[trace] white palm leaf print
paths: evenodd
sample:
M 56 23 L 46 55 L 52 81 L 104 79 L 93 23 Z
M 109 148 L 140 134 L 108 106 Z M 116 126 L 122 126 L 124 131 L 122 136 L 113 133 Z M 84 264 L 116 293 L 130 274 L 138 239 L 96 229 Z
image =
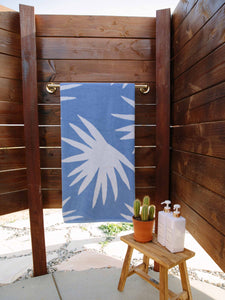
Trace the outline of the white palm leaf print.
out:
M 81 216 L 73 216 L 73 213 L 77 211 L 75 210 L 69 210 L 71 211 L 64 212 L 63 215 L 64 221 L 69 221 L 81 218 L 84 218 Z M 66 204 L 71 198 L 70 195 L 69 197 L 62 201 L 62 206 L 64 207 Z M 72 214 L 72 216 L 67 216 L 71 214 Z
M 132 221 L 132 216 L 130 215 L 126 215 L 122 213 L 121 212 L 121 216 L 127 220 L 128 221 Z M 133 207 L 126 203 L 125 204 L 125 205 L 129 211 L 130 212 L 133 214 Z
M 84 191 L 91 182 L 97 173 L 97 176 L 92 204 L 92 208 L 94 208 L 96 204 L 101 189 L 102 193 L 102 201 L 104 206 L 107 196 L 107 179 L 109 179 L 113 192 L 115 202 L 118 195 L 118 187 L 115 169 L 129 190 L 130 188 L 129 180 L 123 167 L 124 165 L 134 171 L 134 165 L 121 153 L 107 142 L 94 125 L 84 118 L 78 115 L 79 118 L 88 130 L 90 135 L 85 132 L 77 126 L 71 123 L 70 124 L 71 127 L 76 133 L 85 143 L 85 144 L 66 138 L 62 137 L 63 141 L 82 151 L 82 153 L 63 159 L 62 163 L 84 162 L 67 175 L 70 177 L 78 174 L 75 179 L 71 182 L 70 187 L 83 180 L 78 191 L 78 195 Z

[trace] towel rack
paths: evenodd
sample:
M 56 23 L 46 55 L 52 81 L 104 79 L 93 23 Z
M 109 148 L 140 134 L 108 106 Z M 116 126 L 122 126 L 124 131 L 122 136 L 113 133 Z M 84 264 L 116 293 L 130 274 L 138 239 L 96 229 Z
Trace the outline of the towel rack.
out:
M 50 82 L 46 84 L 46 90 L 51 94 L 55 92 L 58 87 L 60 87 L 60 84 L 51 82 Z M 140 92 L 144 94 L 147 94 L 150 90 L 150 88 L 149 84 L 135 84 L 135 88 L 141 89 L 140 90 Z

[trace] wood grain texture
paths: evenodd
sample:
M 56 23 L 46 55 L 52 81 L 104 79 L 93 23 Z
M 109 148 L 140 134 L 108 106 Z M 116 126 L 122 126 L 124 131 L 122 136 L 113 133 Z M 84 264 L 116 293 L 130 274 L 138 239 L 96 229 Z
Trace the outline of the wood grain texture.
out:
M 41 104 L 60 104 L 60 89 L 58 88 L 55 93 L 51 94 L 46 91 L 46 82 L 39 82 L 38 85 L 38 103 Z M 148 83 L 150 86 L 150 91 L 148 94 L 144 94 L 140 92 L 140 90 L 136 88 L 135 91 L 135 103 L 138 104 L 155 104 L 156 101 L 155 96 L 156 98 L 155 91 L 155 82 L 143 82 L 143 84 L 144 84 Z M 0 96 L 1 98 L 1 94 Z
M 212 51 L 219 46 L 225 42 L 224 33 L 224 25 L 225 21 L 224 6 L 220 8 L 220 9 L 198 33 L 183 47 L 182 51 L 177 54 L 174 58 L 173 62 L 174 68 L 174 78 L 176 78 L 182 73 L 193 65 L 201 59 L 206 56 Z
M 24 116 L 24 130 L 26 150 L 27 182 L 28 180 L 28 198 L 30 217 L 32 246 L 33 262 L 34 276 L 39 276 L 47 273 L 46 259 L 45 242 L 44 233 L 43 212 L 41 192 L 40 160 L 39 145 L 38 117 L 37 104 L 37 76 L 36 53 L 36 40 L 35 25 L 34 8 L 29 6 L 20 5 L 20 18 L 21 40 L 22 75 L 23 83 L 23 94 Z
M 225 272 L 225 259 L 224 261 L 225 253 L 225 239 L 224 235 L 217 231 L 213 226 L 200 216 L 190 207 L 183 202 L 180 198 L 173 194 L 172 195 L 173 199 L 177 203 L 181 205 L 182 209 L 182 214 L 186 219 L 186 227 L 187 229 L 197 241 L 204 249 L 214 260 L 220 267 Z
M 225 187 L 224 183 L 225 173 L 225 160 L 187 152 L 182 152 L 174 150 L 172 154 L 172 162 L 171 167 L 173 171 L 185 177 L 222 196 L 225 197 Z
M 0 77 L 12 79 L 17 79 L 21 80 L 21 60 L 19 57 L 11 56 L 3 54 L 0 53 L 0 66 L 1 64 L 0 73 Z
M 24 130 L 23 126 L 0 126 L 0 133 L 1 131 L 0 138 L 0 148 L 5 147 L 18 147 L 23 146 L 25 145 L 24 138 Z
M 5 170 L 24 168 L 26 167 L 25 162 L 25 150 L 24 148 L 20 149 L 9 149 L 5 148 L 1 149 L 0 150 L 0 171 Z
M 222 122 L 210 123 L 190 125 L 191 126 L 177 127 L 173 127 L 172 140 L 172 146 L 174 149 L 192 152 L 211 156 L 225 159 L 225 121 Z
M 27 189 L 27 181 L 26 170 L 24 169 L 19 169 L 21 170 L 17 170 L 5 171 L 1 172 L 0 189 L 0 194 L 14 192 L 14 191 L 23 190 Z
M 200 91 L 207 88 L 220 83 L 225 80 L 225 62 L 224 58 L 225 44 L 224 44 L 218 48 L 196 64 L 176 79 L 174 81 L 174 97 L 175 101 L 184 98 Z
M 37 37 L 37 55 L 38 59 L 90 59 L 125 60 L 155 60 L 155 39 L 126 39 L 116 38 L 112 39 L 108 38 L 81 38 L 49 37 L 51 38 L 43 37 Z
M 22 103 L 22 84 L 20 80 L 16 80 L 4 78 L 0 78 L 1 93 L 0 94 L 0 101 L 7 101 L 12 103 L 15 102 Z
M 61 36 L 65 37 L 65 33 L 68 38 L 69 36 L 76 37 L 108 37 L 139 38 L 155 38 L 155 17 L 142 18 L 144 17 L 126 17 L 104 16 L 86 16 L 64 15 L 36 15 L 37 36 Z
M 19 27 L 19 13 L 14 11 L 5 11 L 5 9 L 1 8 L 0 11 L 0 28 L 8 31 L 13 32 L 19 33 L 20 28 Z
M 214 1 L 210 0 L 199 0 L 187 16 L 179 27 L 179 29 L 175 32 L 173 42 L 174 53 L 178 53 L 183 46 L 199 31 L 201 27 L 205 25 L 205 24 L 216 12 L 224 3 L 224 0 L 218 0 Z
M 0 101 L 0 124 L 22 124 L 24 123 L 23 116 L 23 104 L 21 103 L 13 103 L 4 101 Z
M 42 125 L 60 125 L 60 105 L 40 105 L 38 106 L 39 116 L 39 124 Z M 142 125 L 156 124 L 155 123 L 155 117 L 156 109 L 155 105 L 137 105 L 135 108 L 135 124 Z
M 172 17 L 173 21 L 172 23 L 173 27 L 173 31 L 174 33 L 185 18 L 189 13 L 195 4 L 198 0 L 186 0 L 184 1 L 179 1 L 174 11 Z
M 0 52 L 6 54 L 14 56 L 20 57 L 20 35 L 17 33 L 15 33 L 7 31 L 0 29 Z
M 170 165 L 169 157 L 170 135 L 170 65 L 170 42 L 171 34 L 170 30 L 171 26 L 171 22 L 170 9 L 156 11 L 156 108 L 157 106 L 156 113 L 156 206 L 158 207 L 160 203 L 169 198 L 169 163 Z M 157 213 L 156 215 L 156 225 L 157 223 Z M 156 226 L 156 233 L 157 231 L 157 224 Z
M 77 82 L 90 82 L 94 81 L 105 82 L 144 82 L 155 81 L 155 61 L 132 61 L 102 60 L 38 60 L 38 81 L 42 81 Z
M 0 194 L 0 215 L 8 214 L 11 213 L 23 210 L 28 209 L 28 203 L 27 194 L 27 190 L 23 190 L 21 191 L 4 194 Z

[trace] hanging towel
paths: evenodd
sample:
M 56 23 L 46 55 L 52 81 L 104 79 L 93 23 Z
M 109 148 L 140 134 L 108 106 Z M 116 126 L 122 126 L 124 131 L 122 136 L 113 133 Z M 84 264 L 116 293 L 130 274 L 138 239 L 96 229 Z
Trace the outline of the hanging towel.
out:
M 78 222 L 131 221 L 133 213 L 133 203 L 135 196 L 134 153 L 135 85 L 134 84 L 120 83 L 60 83 L 61 117 L 62 174 L 62 202 L 64 222 Z

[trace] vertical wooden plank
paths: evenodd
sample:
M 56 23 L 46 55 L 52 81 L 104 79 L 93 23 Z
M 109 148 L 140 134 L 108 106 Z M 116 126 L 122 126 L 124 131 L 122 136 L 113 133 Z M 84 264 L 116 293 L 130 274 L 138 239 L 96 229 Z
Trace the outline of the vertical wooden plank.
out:
M 170 47 L 171 25 L 171 20 L 170 9 L 156 10 L 156 103 L 157 107 L 156 112 L 156 192 L 155 199 L 157 210 L 161 209 L 160 203 L 169 198 L 169 158 L 170 124 Z M 156 219 L 156 225 L 157 223 L 157 217 Z
M 45 243 L 44 234 L 43 213 L 41 191 L 40 159 L 39 146 L 38 116 L 37 105 L 37 74 L 36 53 L 35 20 L 33 7 L 24 5 L 20 5 L 20 19 L 21 41 L 22 72 L 23 90 L 24 122 L 24 129 L 26 152 L 27 178 L 28 182 L 28 197 L 30 217 L 31 232 L 33 259 L 34 276 L 42 275 L 47 273 Z
M 122 292 L 124 288 L 128 274 L 130 266 L 130 263 L 132 258 L 133 250 L 134 248 L 129 245 L 128 246 L 125 258 L 123 264 L 123 265 L 119 282 L 118 286 L 118 290 Z

